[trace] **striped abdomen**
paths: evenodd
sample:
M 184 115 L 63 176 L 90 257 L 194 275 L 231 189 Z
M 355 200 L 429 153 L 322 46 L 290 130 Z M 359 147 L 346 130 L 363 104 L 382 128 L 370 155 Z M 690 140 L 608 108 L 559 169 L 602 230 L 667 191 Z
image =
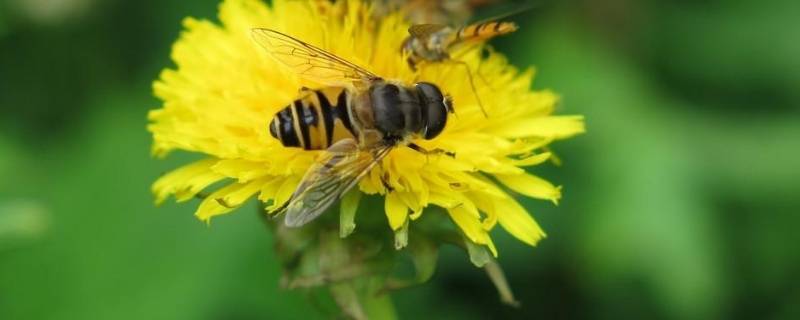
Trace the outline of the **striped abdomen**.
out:
M 342 88 L 328 88 L 328 89 L 304 91 L 306 95 L 287 106 L 274 116 L 269 125 L 270 134 L 281 142 L 285 147 L 297 147 L 309 150 L 319 150 L 326 149 L 334 143 L 342 139 L 355 137 L 356 135 L 351 123 L 348 106 L 348 91 Z
M 479 41 L 488 39 L 493 37 L 507 34 L 518 30 L 518 26 L 514 23 L 510 22 L 503 22 L 491 21 L 493 22 L 488 22 L 469 25 L 458 30 L 455 35 L 455 41 Z

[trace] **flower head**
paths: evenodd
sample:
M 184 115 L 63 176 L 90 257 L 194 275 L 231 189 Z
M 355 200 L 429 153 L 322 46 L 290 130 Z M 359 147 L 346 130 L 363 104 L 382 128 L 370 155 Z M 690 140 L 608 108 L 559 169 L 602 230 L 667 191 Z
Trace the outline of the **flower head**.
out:
M 525 168 L 545 162 L 552 156 L 544 149 L 550 142 L 584 132 L 582 116 L 552 116 L 558 97 L 550 91 L 532 91 L 533 70 L 519 71 L 499 53 L 491 52 L 483 58 L 478 50 L 465 51 L 458 57 L 479 75 L 475 92 L 467 80 L 468 69 L 459 64 L 429 64 L 412 72 L 400 50 L 409 26 L 399 13 L 390 13 L 379 21 L 369 14 L 369 7 L 360 1 L 340 2 L 327 6 L 297 1 L 273 1 L 272 8 L 256 0 L 226 0 L 220 7 L 220 24 L 188 17 L 184 22 L 185 30 L 173 47 L 172 58 L 177 67 L 164 70 L 154 85 L 155 95 L 163 101 L 162 108 L 151 111 L 149 129 L 154 136 L 153 153 L 162 158 L 175 149 L 204 154 L 206 158 L 172 171 L 156 181 L 152 187 L 158 204 L 172 195 L 179 201 L 186 201 L 215 184 L 222 185 L 209 193 L 194 213 L 202 221 L 232 211 L 254 196 L 266 203 L 268 211 L 278 208 L 288 200 L 319 152 L 285 147 L 269 133 L 268 123 L 276 113 L 296 99 L 300 88 L 320 86 L 305 81 L 268 54 L 251 39 L 251 28 L 268 28 L 280 31 L 329 51 L 386 78 L 411 83 L 424 81 L 436 84 L 453 99 L 455 112 L 442 133 L 434 139 L 413 141 L 426 149 L 442 149 L 454 153 L 456 157 L 423 154 L 406 147 L 395 148 L 357 185 L 361 193 L 383 195 L 389 228 L 398 232 L 406 231 L 409 224 L 426 214 L 441 214 L 427 209 L 437 206 L 444 209 L 455 224 L 472 243 L 487 247 L 496 255 L 489 232 L 498 224 L 521 241 L 534 246 L 545 234 L 526 210 L 509 194 L 509 190 L 530 197 L 558 202 L 561 188 L 527 172 Z M 358 203 L 351 199 L 342 202 L 341 213 L 352 212 Z M 476 96 L 480 97 L 488 117 L 483 115 Z

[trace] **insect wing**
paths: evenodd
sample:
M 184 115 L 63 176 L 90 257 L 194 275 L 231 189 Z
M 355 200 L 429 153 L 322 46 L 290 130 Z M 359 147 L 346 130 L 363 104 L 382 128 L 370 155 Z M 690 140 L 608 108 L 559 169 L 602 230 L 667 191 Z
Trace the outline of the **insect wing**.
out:
M 470 22 L 469 25 L 474 25 L 483 24 L 491 22 L 498 22 L 501 20 L 532 10 L 543 4 L 541 3 L 529 3 L 521 6 L 517 6 L 515 9 L 509 10 L 503 13 L 495 15 L 476 21 Z
M 288 35 L 271 29 L 261 28 L 256 28 L 251 30 L 253 39 L 264 48 L 277 60 L 289 67 L 299 75 L 308 80 L 331 86 L 346 86 L 353 83 L 366 82 L 381 79 L 377 75 L 367 70 L 329 52 Z
M 290 227 L 299 227 L 313 220 L 323 213 L 345 193 L 355 186 L 370 170 L 376 164 L 388 154 L 392 147 L 387 145 L 378 147 L 371 150 L 361 150 L 354 139 L 346 139 L 338 142 L 327 149 L 308 170 L 286 206 L 285 224 Z
M 411 26 L 408 31 L 411 36 L 419 39 L 424 40 L 428 38 L 433 34 L 447 28 L 447 25 L 435 24 L 417 24 Z

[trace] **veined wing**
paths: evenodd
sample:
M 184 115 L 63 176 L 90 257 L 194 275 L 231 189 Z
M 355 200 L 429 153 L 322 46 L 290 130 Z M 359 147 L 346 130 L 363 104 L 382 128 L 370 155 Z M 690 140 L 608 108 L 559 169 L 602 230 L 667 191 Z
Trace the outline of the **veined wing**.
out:
M 345 86 L 352 83 L 367 82 L 380 79 L 380 77 L 369 71 L 342 58 L 315 46 L 275 30 L 263 28 L 253 28 L 252 33 L 253 39 L 270 53 L 275 59 L 288 66 L 298 74 L 308 80 L 331 86 Z
M 394 148 L 390 145 L 384 145 L 368 150 L 361 150 L 354 139 L 344 139 L 329 147 L 315 162 L 308 170 L 290 199 L 281 211 L 286 211 L 285 224 L 290 227 L 299 227 L 315 219 L 353 187 L 382 159 Z
M 439 24 L 417 24 L 411 26 L 408 30 L 409 34 L 413 37 L 417 38 L 421 40 L 424 40 L 428 38 L 433 34 L 446 28 L 449 28 L 445 25 Z
M 517 30 L 518 26 L 512 22 L 500 21 L 507 18 L 530 10 L 540 4 L 528 4 L 505 13 L 493 16 L 469 23 L 454 31 L 446 41 L 448 49 L 451 52 L 467 47 L 471 49 L 491 38 L 513 32 Z M 486 31 L 491 30 L 491 32 Z

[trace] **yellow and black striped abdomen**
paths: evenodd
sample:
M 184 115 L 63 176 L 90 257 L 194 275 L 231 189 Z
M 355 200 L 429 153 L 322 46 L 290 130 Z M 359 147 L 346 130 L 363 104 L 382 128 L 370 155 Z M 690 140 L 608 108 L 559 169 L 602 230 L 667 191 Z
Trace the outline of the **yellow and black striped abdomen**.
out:
M 342 88 L 330 88 L 318 90 L 303 90 L 304 96 L 284 108 L 275 115 L 269 125 L 270 134 L 281 142 L 285 147 L 297 147 L 309 150 L 321 150 L 326 149 L 335 142 L 345 138 L 352 138 L 356 136 L 350 121 L 348 102 L 349 92 Z
M 485 40 L 494 37 L 507 34 L 518 30 L 518 26 L 514 23 L 510 22 L 503 22 L 493 21 L 491 22 L 479 23 L 470 25 L 459 29 L 456 33 L 456 41 L 474 41 Z

